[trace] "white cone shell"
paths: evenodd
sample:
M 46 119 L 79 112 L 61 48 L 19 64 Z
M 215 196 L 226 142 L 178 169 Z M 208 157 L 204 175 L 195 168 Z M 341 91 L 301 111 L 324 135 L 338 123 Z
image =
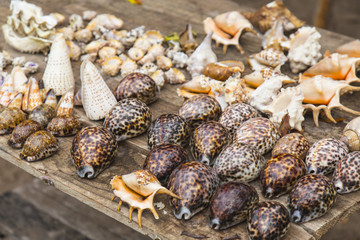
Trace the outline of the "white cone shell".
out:
M 81 92 L 82 100 L 83 107 L 86 113 L 87 117 L 91 120 L 99 120 L 104 118 L 108 114 L 111 109 L 117 102 L 115 97 L 101 76 L 94 64 L 87 60 L 85 60 L 81 66 L 80 72 L 80 76 L 82 84 Z
M 54 89 L 56 96 L 63 95 L 66 93 L 68 89 L 75 87 L 75 84 L 71 64 L 69 56 L 69 50 L 62 34 L 58 34 L 51 47 L 50 53 L 48 57 L 48 61 L 44 73 L 43 78 L 44 86 L 47 90 L 51 88 Z

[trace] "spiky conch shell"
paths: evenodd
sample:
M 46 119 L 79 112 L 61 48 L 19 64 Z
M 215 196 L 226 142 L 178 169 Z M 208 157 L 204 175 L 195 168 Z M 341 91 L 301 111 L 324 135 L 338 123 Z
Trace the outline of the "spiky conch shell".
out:
M 81 83 L 82 81 L 81 94 L 82 104 L 87 116 L 91 120 L 99 120 L 104 118 L 108 114 L 111 109 L 117 102 L 115 97 L 105 82 L 96 68 L 94 64 L 87 60 L 85 60 L 81 66 L 80 73 Z
M 58 34 L 54 40 L 48 57 L 48 61 L 44 73 L 43 77 L 44 87 L 47 89 L 54 88 L 56 96 L 65 94 L 68 89 L 75 87 L 75 83 L 73 73 L 69 56 L 69 50 L 62 34 Z

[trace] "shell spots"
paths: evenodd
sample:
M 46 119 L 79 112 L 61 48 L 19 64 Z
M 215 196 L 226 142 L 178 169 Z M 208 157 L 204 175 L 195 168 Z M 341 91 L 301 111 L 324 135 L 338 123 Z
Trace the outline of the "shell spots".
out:
M 360 151 L 356 151 L 350 153 L 341 159 L 336 168 L 333 174 L 333 183 L 337 192 L 342 194 L 344 193 L 348 193 L 356 191 L 360 189 Z
M 298 158 L 303 159 L 304 159 L 306 154 L 308 151 L 310 147 L 310 145 L 306 138 L 301 134 L 299 133 L 290 133 L 280 138 L 278 142 L 275 145 L 272 151 L 272 157 L 275 157 L 281 154 L 290 154 Z

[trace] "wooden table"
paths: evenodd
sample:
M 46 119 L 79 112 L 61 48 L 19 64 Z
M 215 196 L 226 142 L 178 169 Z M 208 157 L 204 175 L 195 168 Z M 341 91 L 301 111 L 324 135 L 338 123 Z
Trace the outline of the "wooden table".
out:
M 143 228 L 139 228 L 134 215 L 134 222 L 129 223 L 128 216 L 128 206 L 123 205 L 120 212 L 116 212 L 117 202 L 110 201 L 113 196 L 109 182 L 114 175 L 121 175 L 140 169 L 148 152 L 147 137 L 143 135 L 120 143 L 112 166 L 93 180 L 80 179 L 75 172 L 75 167 L 71 164 L 70 148 L 73 138 L 59 138 L 60 144 L 60 150 L 50 158 L 38 162 L 28 163 L 19 159 L 20 150 L 14 150 L 7 145 L 8 136 L 0 136 L 0 157 L 8 161 L 90 206 L 128 226 L 153 238 L 164 239 L 191 239 L 180 234 L 184 231 L 197 235 L 203 235 L 210 239 L 219 239 L 231 237 L 237 234 L 240 239 L 247 239 L 246 223 L 244 223 L 225 231 L 218 232 L 208 228 L 208 208 L 188 221 L 178 220 L 174 217 L 166 196 L 157 196 L 155 202 L 163 202 L 166 208 L 159 210 L 160 220 L 155 220 L 149 211 L 144 212 L 142 220 Z M 31 1 L 44 9 L 44 13 L 57 12 L 61 13 L 68 17 L 73 13 L 81 14 L 85 10 L 95 10 L 100 13 L 112 13 L 123 19 L 125 23 L 123 28 L 130 29 L 144 24 L 148 29 L 156 29 L 161 31 L 164 35 L 183 31 L 187 23 L 191 23 L 195 31 L 199 33 L 199 42 L 203 35 L 202 20 L 209 16 L 215 16 L 220 13 L 232 10 L 248 10 L 247 8 L 229 0 L 218 1 L 214 0 L 203 1 L 179 0 L 168 1 L 164 0 L 158 0 L 144 1 L 144 6 L 130 5 L 127 1 L 93 0 L 86 1 L 76 0 L 49 1 L 41 0 Z M 336 203 L 332 209 L 323 217 L 303 224 L 292 224 L 284 239 L 318 239 L 340 220 L 360 208 L 360 192 L 338 196 Z M 319 139 L 327 137 L 339 137 L 346 122 L 334 124 L 321 121 L 318 128 L 314 126 L 311 115 L 306 115 L 306 119 L 303 125 L 305 129 L 305 135 L 311 143 Z M 166 85 L 161 92 L 161 96 L 158 101 L 150 105 L 154 118 L 165 113 L 177 113 L 179 107 L 182 103 L 182 99 L 176 95 L 176 86 Z M 252 34 L 247 34 L 241 38 L 241 43 L 245 50 L 245 54 L 241 56 L 235 48 L 229 47 L 228 52 L 225 56 L 220 49 L 213 46 L 220 60 L 241 60 L 246 61 L 248 55 L 260 51 L 261 40 Z M 350 38 L 320 29 L 321 35 L 322 53 L 327 49 L 334 50 L 337 46 L 352 39 Z M 4 41 L 0 41 L 0 49 L 6 49 L 14 56 L 25 55 L 27 59 L 40 63 L 40 69 L 36 76 L 40 80 L 45 66 L 43 55 L 20 54 L 6 45 Z M 359 111 L 360 107 L 357 101 L 360 97 L 360 92 L 343 96 L 342 101 L 348 106 Z M 0 23 L 4 24 L 9 13 L 9 0 L 0 2 Z M 87 119 L 82 108 L 76 108 L 75 113 L 85 125 L 102 125 L 101 121 L 94 122 Z M 79 70 L 80 62 L 72 62 L 77 89 L 80 84 Z M 355 116 L 346 113 L 334 110 L 334 117 L 350 120 Z M 112 90 L 120 77 L 111 78 L 103 76 Z M 277 200 L 286 205 L 287 196 L 282 196 Z M 259 180 L 251 183 L 260 192 Z M 250 72 L 247 66 L 246 74 Z M 285 73 L 289 72 L 285 66 Z M 260 193 L 260 200 L 264 199 Z

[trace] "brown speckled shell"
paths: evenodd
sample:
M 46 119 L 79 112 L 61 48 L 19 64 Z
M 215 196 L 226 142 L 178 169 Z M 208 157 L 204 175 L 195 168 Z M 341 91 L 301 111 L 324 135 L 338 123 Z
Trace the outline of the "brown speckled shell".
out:
M 260 202 L 250 211 L 248 224 L 247 228 L 248 228 L 249 239 L 254 240 L 278 240 L 282 238 L 286 233 L 290 225 L 290 218 L 289 213 L 285 206 L 278 202 L 272 201 L 267 201 L 265 202 Z
M 292 155 L 286 154 L 282 154 L 277 156 L 270 159 L 266 164 L 260 175 L 260 180 L 262 187 L 262 194 L 267 198 L 277 197 L 288 192 L 295 183 L 299 178 L 306 174 L 306 166 L 302 160 Z
M 140 135 L 147 130 L 151 123 L 151 119 L 152 115 L 149 108 L 146 104 L 139 100 L 135 98 L 121 99 L 110 111 L 106 117 L 104 121 L 103 126 L 112 132 L 115 136 L 117 141 L 120 141 Z
M 185 119 L 189 124 L 192 130 L 194 129 L 202 123 L 208 121 L 212 120 L 217 121 L 220 116 L 222 111 L 220 105 L 215 98 L 208 95 L 202 94 L 198 94 L 185 101 L 179 110 L 179 115 Z
M 25 160 L 29 162 L 36 161 L 46 158 L 52 155 L 58 150 L 59 146 L 59 144 L 56 138 L 49 132 L 45 130 L 41 130 L 32 134 L 27 138 L 25 142 L 21 153 L 20 154 L 20 158 Z
M 263 156 L 259 154 L 260 153 L 250 146 L 238 143 L 233 143 L 224 148 L 223 150 L 216 159 L 213 167 L 215 171 L 219 177 L 223 182 L 233 181 L 248 182 L 255 180 L 259 175 L 266 162 Z
M 209 222 L 210 227 L 216 230 L 222 230 L 230 227 L 240 223 L 246 220 L 249 216 L 249 212 L 259 200 L 259 197 L 254 187 L 250 185 L 244 183 L 236 182 L 229 182 L 219 187 L 216 191 L 210 203 L 210 224 Z
M 62 136 L 60 137 L 67 136 L 71 136 L 76 134 L 81 129 L 82 125 L 79 119 L 72 115 L 67 115 L 58 116 L 52 119 L 49 123 L 47 127 L 47 130 L 51 132 L 54 136 Z
M 72 160 L 75 165 L 77 170 L 77 174 L 82 178 L 94 178 L 111 164 L 117 148 L 117 143 L 113 134 L 108 130 L 102 127 L 98 126 L 93 126 L 91 127 L 86 127 L 80 130 L 75 137 L 72 144 L 71 150 Z
M 310 147 L 310 145 L 306 138 L 301 134 L 299 133 L 290 133 L 280 138 L 273 148 L 272 153 L 272 157 L 276 157 L 277 155 L 284 154 L 290 154 L 296 156 L 297 158 L 304 159 Z
M 208 165 L 212 165 L 214 160 L 228 142 L 228 132 L 226 128 L 219 123 L 214 121 L 210 121 L 203 123 L 195 129 L 192 135 L 191 142 L 191 151 L 195 160 L 203 163 Z
M 47 104 L 42 104 L 40 105 L 34 109 L 32 111 L 29 115 L 29 119 L 31 119 L 38 122 L 44 126 L 42 127 L 46 127 L 47 125 L 51 120 L 53 118 L 56 116 L 56 112 L 54 108 Z
M 11 133 L 12 130 L 20 123 L 26 120 L 26 114 L 21 110 L 17 108 L 6 108 L 5 110 L 0 113 L 0 135 Z
M 256 109 L 249 105 L 244 103 L 236 103 L 226 107 L 219 119 L 219 121 L 222 125 L 228 129 L 231 135 L 235 133 L 236 129 L 243 123 L 251 118 L 260 117 L 259 113 Z
M 168 189 L 174 193 L 182 199 L 171 198 L 170 203 L 174 210 L 175 218 L 188 220 L 194 215 L 204 209 L 209 204 L 210 200 L 218 185 L 219 181 L 216 175 L 210 167 L 199 162 L 189 162 L 180 166 L 172 172 L 168 184 Z
M 173 144 L 161 144 L 152 149 L 146 158 L 144 164 L 143 169 L 151 171 L 162 184 L 166 185 L 168 179 L 173 170 L 180 165 L 189 161 L 186 152 L 181 146 Z
M 183 118 L 178 115 L 174 114 L 163 114 L 154 120 L 151 125 L 149 129 L 148 136 L 148 144 L 150 149 L 151 149 L 158 145 L 166 143 L 171 143 L 180 145 L 184 147 L 188 144 L 188 141 L 190 133 L 190 129 L 187 123 Z
M 360 189 L 360 154 L 359 150 L 354 152 L 351 152 L 340 160 L 333 174 L 333 181 L 335 188 L 337 192 L 342 194 L 356 191 Z
M 298 180 L 290 192 L 288 201 L 290 210 L 291 216 L 292 221 L 297 222 L 306 222 L 319 217 L 323 215 L 332 207 L 335 202 L 336 196 L 336 192 L 334 187 L 331 181 L 326 177 L 322 175 L 316 174 L 312 174 L 304 176 Z
M 154 102 L 157 98 L 157 93 L 158 89 L 155 82 L 152 78 L 147 75 L 140 73 L 131 73 L 126 76 L 120 81 L 116 87 L 113 92 L 117 100 L 118 101 L 125 98 L 136 98 L 147 104 Z
M 31 120 L 25 120 L 19 124 L 15 127 L 8 142 L 9 145 L 14 148 L 22 148 L 23 145 L 25 141 L 31 134 L 40 130 L 44 127 L 39 123 L 35 121 Z
M 261 117 L 256 118 L 252 118 L 243 123 L 236 131 L 233 138 L 233 142 L 243 143 L 244 144 L 249 145 L 258 150 L 260 154 L 264 154 L 271 150 L 280 137 L 277 127 L 268 119 Z
M 338 163 L 342 158 L 348 154 L 348 148 L 345 143 L 336 139 L 332 138 L 326 138 L 318 141 L 313 144 L 310 148 L 306 156 L 305 162 L 307 167 L 307 172 L 311 174 L 320 174 L 325 175 L 331 173 L 335 168 Z

